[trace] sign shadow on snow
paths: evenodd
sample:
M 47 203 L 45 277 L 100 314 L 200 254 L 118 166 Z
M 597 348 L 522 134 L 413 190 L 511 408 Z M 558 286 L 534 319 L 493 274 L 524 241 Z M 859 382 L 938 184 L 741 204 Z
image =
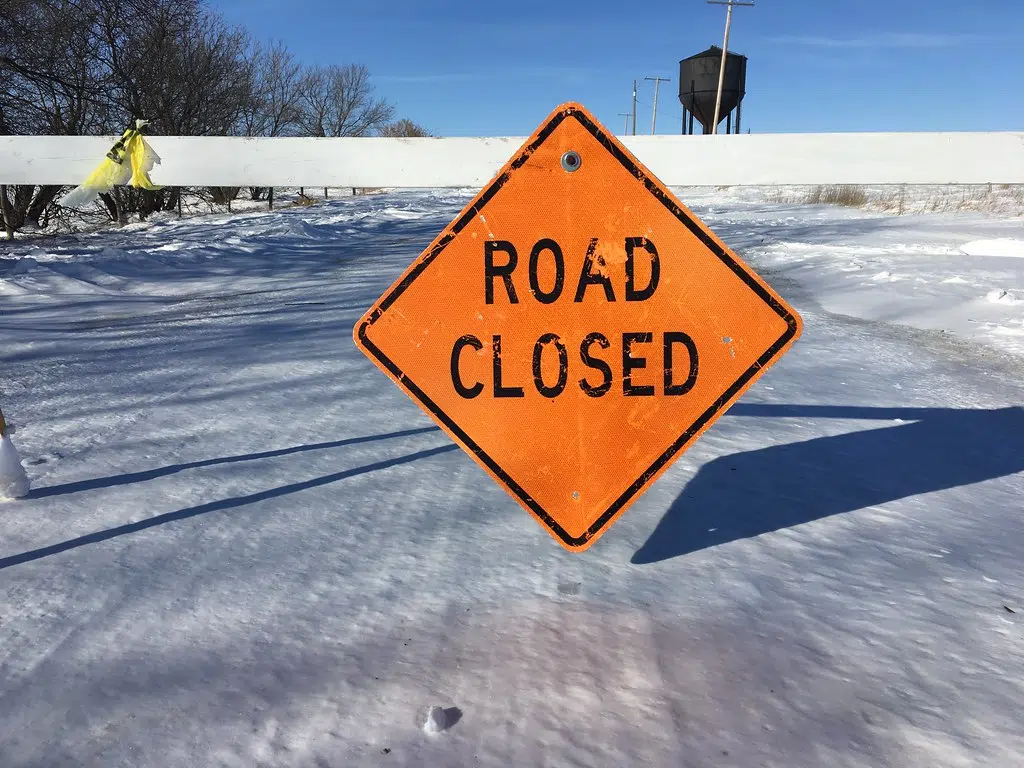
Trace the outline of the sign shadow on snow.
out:
M 297 446 L 256 453 L 202 460 L 136 472 L 72 482 L 61 485 L 32 489 L 26 498 L 34 499 L 130 484 L 152 480 L 187 470 L 219 465 L 277 457 L 309 451 L 330 449 L 387 439 L 406 437 L 441 431 L 436 427 L 425 427 L 384 434 L 348 438 L 336 441 Z
M 758 449 L 718 458 L 703 466 L 677 497 L 642 547 L 631 557 L 632 564 L 650 564 L 744 538 L 748 538 L 835 515 L 918 495 L 986 481 L 1024 471 L 1024 408 L 1010 407 L 992 410 L 736 404 L 731 416 L 904 420 L 901 424 Z
M 48 546 L 0 559 L 0 570 L 37 560 L 88 545 L 98 543 L 158 526 L 214 512 L 220 512 L 326 485 L 367 473 L 386 469 L 442 454 L 457 449 L 456 445 L 448 444 L 346 470 L 305 481 L 290 484 L 243 496 L 224 499 L 158 515 L 154 517 L 96 532 Z

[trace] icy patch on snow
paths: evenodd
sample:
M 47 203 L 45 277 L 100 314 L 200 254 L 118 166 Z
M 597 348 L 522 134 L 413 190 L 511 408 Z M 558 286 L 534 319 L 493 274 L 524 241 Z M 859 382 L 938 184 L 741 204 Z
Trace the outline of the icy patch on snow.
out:
M 335 215 L 325 219 L 325 223 L 332 224 L 347 222 L 358 222 L 371 221 L 378 222 L 390 220 L 395 221 L 414 221 L 437 215 L 437 207 L 425 208 L 388 206 L 379 209 L 363 210 Z
M 414 220 L 423 218 L 427 216 L 436 215 L 436 210 L 426 210 L 406 209 L 394 207 L 388 207 L 379 211 L 379 215 L 392 219 L 403 220 Z
M 156 247 L 153 251 L 172 252 L 176 252 L 185 249 L 190 249 L 198 247 L 196 244 L 189 244 L 179 241 L 175 241 Z
M 21 464 L 19 455 L 9 436 L 5 434 L 0 439 L 0 500 L 11 500 L 23 497 L 28 493 L 30 486 L 29 480 Z
M 1024 258 L 1024 240 L 1008 238 L 972 241 L 962 246 L 960 250 L 966 255 L 975 256 L 1002 257 L 1011 258 Z

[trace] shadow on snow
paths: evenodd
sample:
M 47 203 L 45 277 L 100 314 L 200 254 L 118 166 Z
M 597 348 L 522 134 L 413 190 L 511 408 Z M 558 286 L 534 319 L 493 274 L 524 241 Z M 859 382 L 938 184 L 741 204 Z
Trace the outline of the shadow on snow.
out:
M 774 446 L 718 458 L 703 466 L 672 504 L 657 526 L 630 561 L 635 564 L 650 564 L 733 541 L 904 498 L 986 481 L 1024 471 L 1024 409 L 1017 406 L 991 410 L 737 404 L 729 413 L 736 416 L 904 420 L 908 423 Z
M 0 559 L 0 570 L 29 562 L 87 545 L 101 542 L 161 525 L 214 512 L 220 512 L 318 487 L 368 473 L 409 463 L 458 449 L 456 445 L 449 444 L 341 471 L 309 480 L 289 484 L 248 495 L 215 501 L 159 515 L 154 517 L 86 535 L 45 547 Z M 190 468 L 229 462 L 249 460 L 353 443 L 432 431 L 437 428 L 426 428 L 385 435 L 353 439 L 315 446 L 303 446 L 258 454 L 224 458 L 173 466 L 151 471 L 60 486 L 42 489 L 34 493 L 33 497 L 63 493 L 142 481 Z
M 143 471 L 81 481 L 31 490 L 26 498 L 35 499 L 96 489 L 124 485 L 151 480 L 187 470 L 218 465 L 271 458 L 309 451 L 331 449 L 386 439 L 406 437 L 440 431 L 436 426 L 399 431 L 380 435 L 371 435 L 315 444 L 296 446 L 257 453 L 203 460 L 174 465 Z

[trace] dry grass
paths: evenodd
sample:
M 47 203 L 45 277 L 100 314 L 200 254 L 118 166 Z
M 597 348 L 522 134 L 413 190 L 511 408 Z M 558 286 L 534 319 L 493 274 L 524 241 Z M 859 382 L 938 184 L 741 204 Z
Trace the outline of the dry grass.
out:
M 804 201 L 809 204 L 816 205 L 826 204 L 853 207 L 864 207 L 869 201 L 866 191 L 861 187 L 854 185 L 818 185 L 809 191 Z
M 905 186 L 895 190 L 889 190 L 876 196 L 867 207 L 901 215 L 907 213 L 972 212 L 1024 216 L 1024 186 L 1018 185 L 953 185 L 929 189 L 924 195 L 920 191 L 908 192 Z
M 769 203 L 776 204 L 791 204 L 800 202 L 802 198 L 797 198 L 791 193 L 788 194 L 785 187 L 772 187 L 765 190 L 763 194 L 764 200 Z
M 818 205 L 838 205 L 899 215 L 956 212 L 970 212 L 1001 216 L 1024 217 L 1024 185 L 996 184 L 952 185 L 875 185 L 871 186 L 851 185 L 784 186 L 763 188 L 761 192 L 764 202 L 785 205 L 813 204 Z

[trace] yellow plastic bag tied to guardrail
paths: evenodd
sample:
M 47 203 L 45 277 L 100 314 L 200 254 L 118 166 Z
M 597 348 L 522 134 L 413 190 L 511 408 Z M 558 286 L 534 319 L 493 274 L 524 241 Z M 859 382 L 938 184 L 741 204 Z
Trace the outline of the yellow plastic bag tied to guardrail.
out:
M 125 131 L 120 138 L 111 148 L 104 159 L 81 184 L 57 201 L 63 207 L 80 208 L 96 199 L 101 193 L 108 192 L 116 185 L 124 185 L 151 190 L 157 190 L 161 188 L 153 183 L 148 175 L 154 165 L 160 162 L 159 156 L 154 152 L 141 133 L 141 128 L 149 123 L 144 120 L 135 120 L 135 127 Z

